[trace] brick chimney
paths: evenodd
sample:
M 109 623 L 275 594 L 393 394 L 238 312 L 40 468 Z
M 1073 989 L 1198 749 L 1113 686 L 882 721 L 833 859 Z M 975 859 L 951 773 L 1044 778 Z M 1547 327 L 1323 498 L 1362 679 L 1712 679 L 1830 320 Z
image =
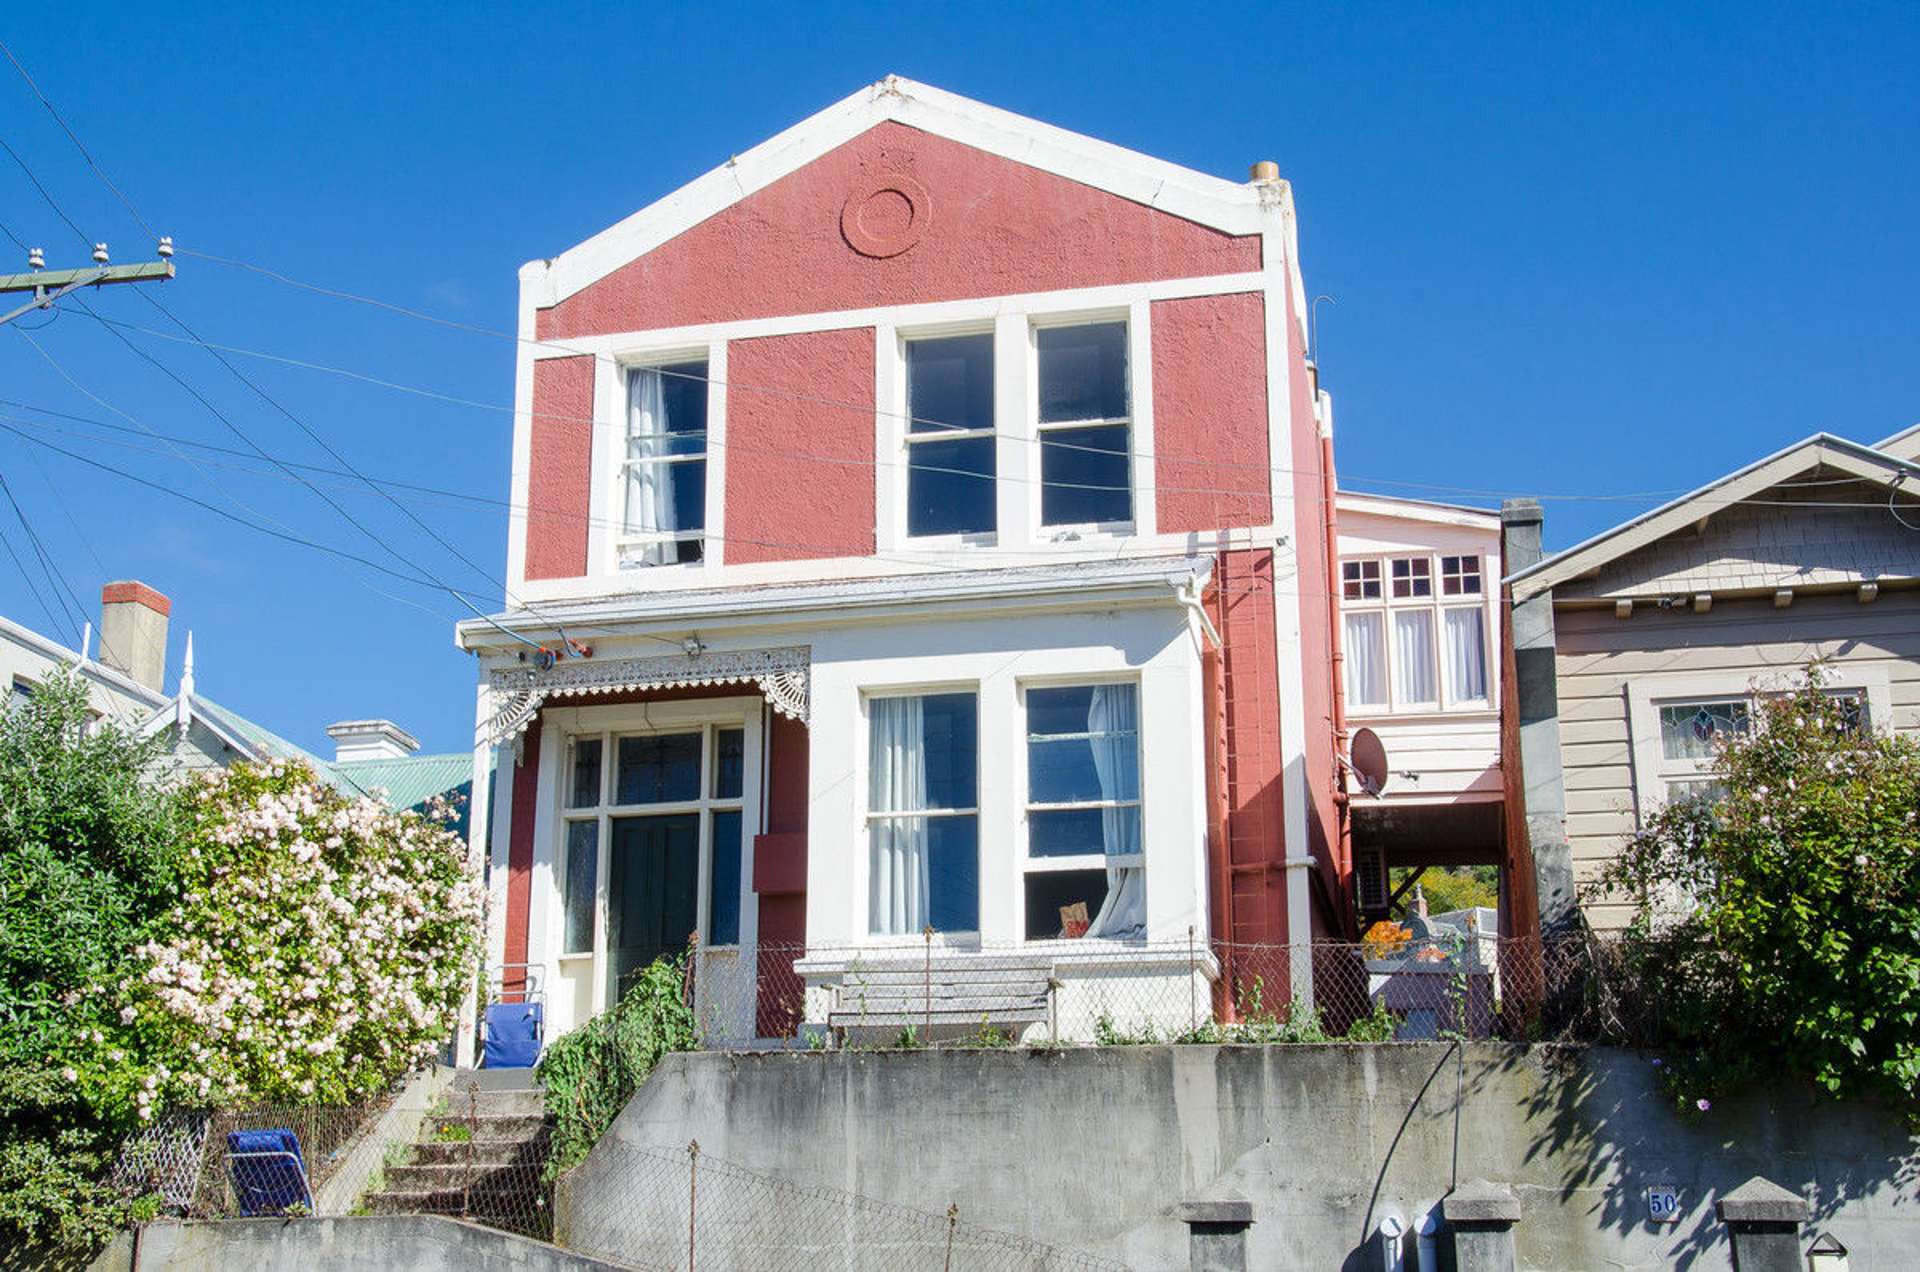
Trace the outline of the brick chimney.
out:
M 420 742 L 393 722 L 383 719 L 344 720 L 328 727 L 327 732 L 336 742 L 336 763 L 360 760 L 403 758 L 419 750 Z
M 107 583 L 102 589 L 99 640 L 99 661 L 123 673 L 156 692 L 164 692 L 167 640 L 171 602 L 165 595 L 139 581 L 127 580 Z

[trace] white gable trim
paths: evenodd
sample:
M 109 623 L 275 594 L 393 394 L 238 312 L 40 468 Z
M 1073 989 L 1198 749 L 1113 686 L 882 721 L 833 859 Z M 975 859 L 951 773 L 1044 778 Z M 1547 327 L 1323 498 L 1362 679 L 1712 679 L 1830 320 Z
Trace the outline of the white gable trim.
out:
M 1498 530 L 1501 523 L 1498 512 L 1468 506 L 1363 492 L 1339 491 L 1336 497 L 1336 508 L 1339 513 L 1371 516 L 1477 529 Z
M 1828 434 L 1817 434 L 1610 530 L 1555 555 L 1509 577 L 1515 602 L 1529 599 L 1608 564 L 1735 503 L 1756 496 L 1798 474 L 1823 465 L 1887 487 L 1920 478 L 1919 465 Z M 1915 482 L 1915 493 L 1920 493 L 1920 482 Z
M 1269 208 L 1289 205 L 1283 182 L 1278 200 L 1257 185 L 1231 182 L 1027 118 L 903 78 L 891 76 L 854 93 L 709 172 L 551 260 L 530 262 L 520 270 L 523 309 L 551 307 L 705 220 L 883 122 L 893 121 L 1084 184 L 1229 234 L 1257 234 L 1270 220 Z

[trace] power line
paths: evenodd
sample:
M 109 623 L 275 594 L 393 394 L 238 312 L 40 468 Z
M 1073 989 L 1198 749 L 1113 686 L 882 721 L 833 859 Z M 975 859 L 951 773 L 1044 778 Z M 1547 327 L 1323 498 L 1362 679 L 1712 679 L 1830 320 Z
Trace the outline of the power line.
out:
M 84 609 L 73 611 L 68 609 L 68 598 L 60 594 L 65 581 L 52 562 L 50 556 L 15 495 L 3 472 L 0 472 L 0 490 L 15 513 L 44 574 L 50 591 L 61 610 L 63 621 L 71 623 L 76 648 L 80 642 L 84 620 Z
M 76 147 L 91 170 L 151 237 L 155 237 L 152 228 L 127 197 L 108 177 L 51 101 L 41 90 L 29 72 L 4 41 L 0 39 L 0 50 L 14 66 L 33 93 Z

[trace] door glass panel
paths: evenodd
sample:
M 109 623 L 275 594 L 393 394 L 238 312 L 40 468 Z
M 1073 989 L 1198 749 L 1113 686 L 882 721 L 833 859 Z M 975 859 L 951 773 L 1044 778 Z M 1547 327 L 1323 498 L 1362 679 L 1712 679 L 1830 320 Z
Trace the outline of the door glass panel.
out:
M 700 818 L 697 812 L 613 819 L 610 861 L 608 932 L 608 1003 L 615 1004 L 641 971 L 663 955 L 676 955 L 686 950 L 697 924 Z
M 712 795 L 715 799 L 738 799 L 742 796 L 744 765 L 744 730 L 721 728 L 716 733 L 716 762 Z
M 564 882 L 564 953 L 591 953 L 593 949 L 598 856 L 598 819 L 591 819 L 567 822 L 566 854 Z
M 602 748 L 601 738 L 580 738 L 574 743 L 572 780 L 569 801 L 569 807 L 594 807 L 600 803 Z
M 712 816 L 712 867 L 709 896 L 709 927 L 708 944 L 719 946 L 739 944 L 740 892 L 742 857 L 742 814 L 738 811 L 716 811 Z
M 615 803 L 623 805 L 699 800 L 701 785 L 702 733 L 684 733 L 622 737 L 618 741 Z

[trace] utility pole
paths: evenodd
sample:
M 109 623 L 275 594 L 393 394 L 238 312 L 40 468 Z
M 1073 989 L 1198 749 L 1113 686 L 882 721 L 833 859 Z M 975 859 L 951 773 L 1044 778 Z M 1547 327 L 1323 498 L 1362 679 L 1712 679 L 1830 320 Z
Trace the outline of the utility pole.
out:
M 60 298 L 82 287 L 164 280 L 175 276 L 175 268 L 171 259 L 174 254 L 171 236 L 159 238 L 156 250 L 159 260 L 116 266 L 110 264 L 107 244 L 95 243 L 92 254 L 93 266 L 76 269 L 49 271 L 45 269 L 44 251 L 39 248 L 30 248 L 28 260 L 30 272 L 22 274 L 0 275 L 0 294 L 33 292 L 34 300 L 0 316 L 0 327 L 35 309 L 49 308 Z

